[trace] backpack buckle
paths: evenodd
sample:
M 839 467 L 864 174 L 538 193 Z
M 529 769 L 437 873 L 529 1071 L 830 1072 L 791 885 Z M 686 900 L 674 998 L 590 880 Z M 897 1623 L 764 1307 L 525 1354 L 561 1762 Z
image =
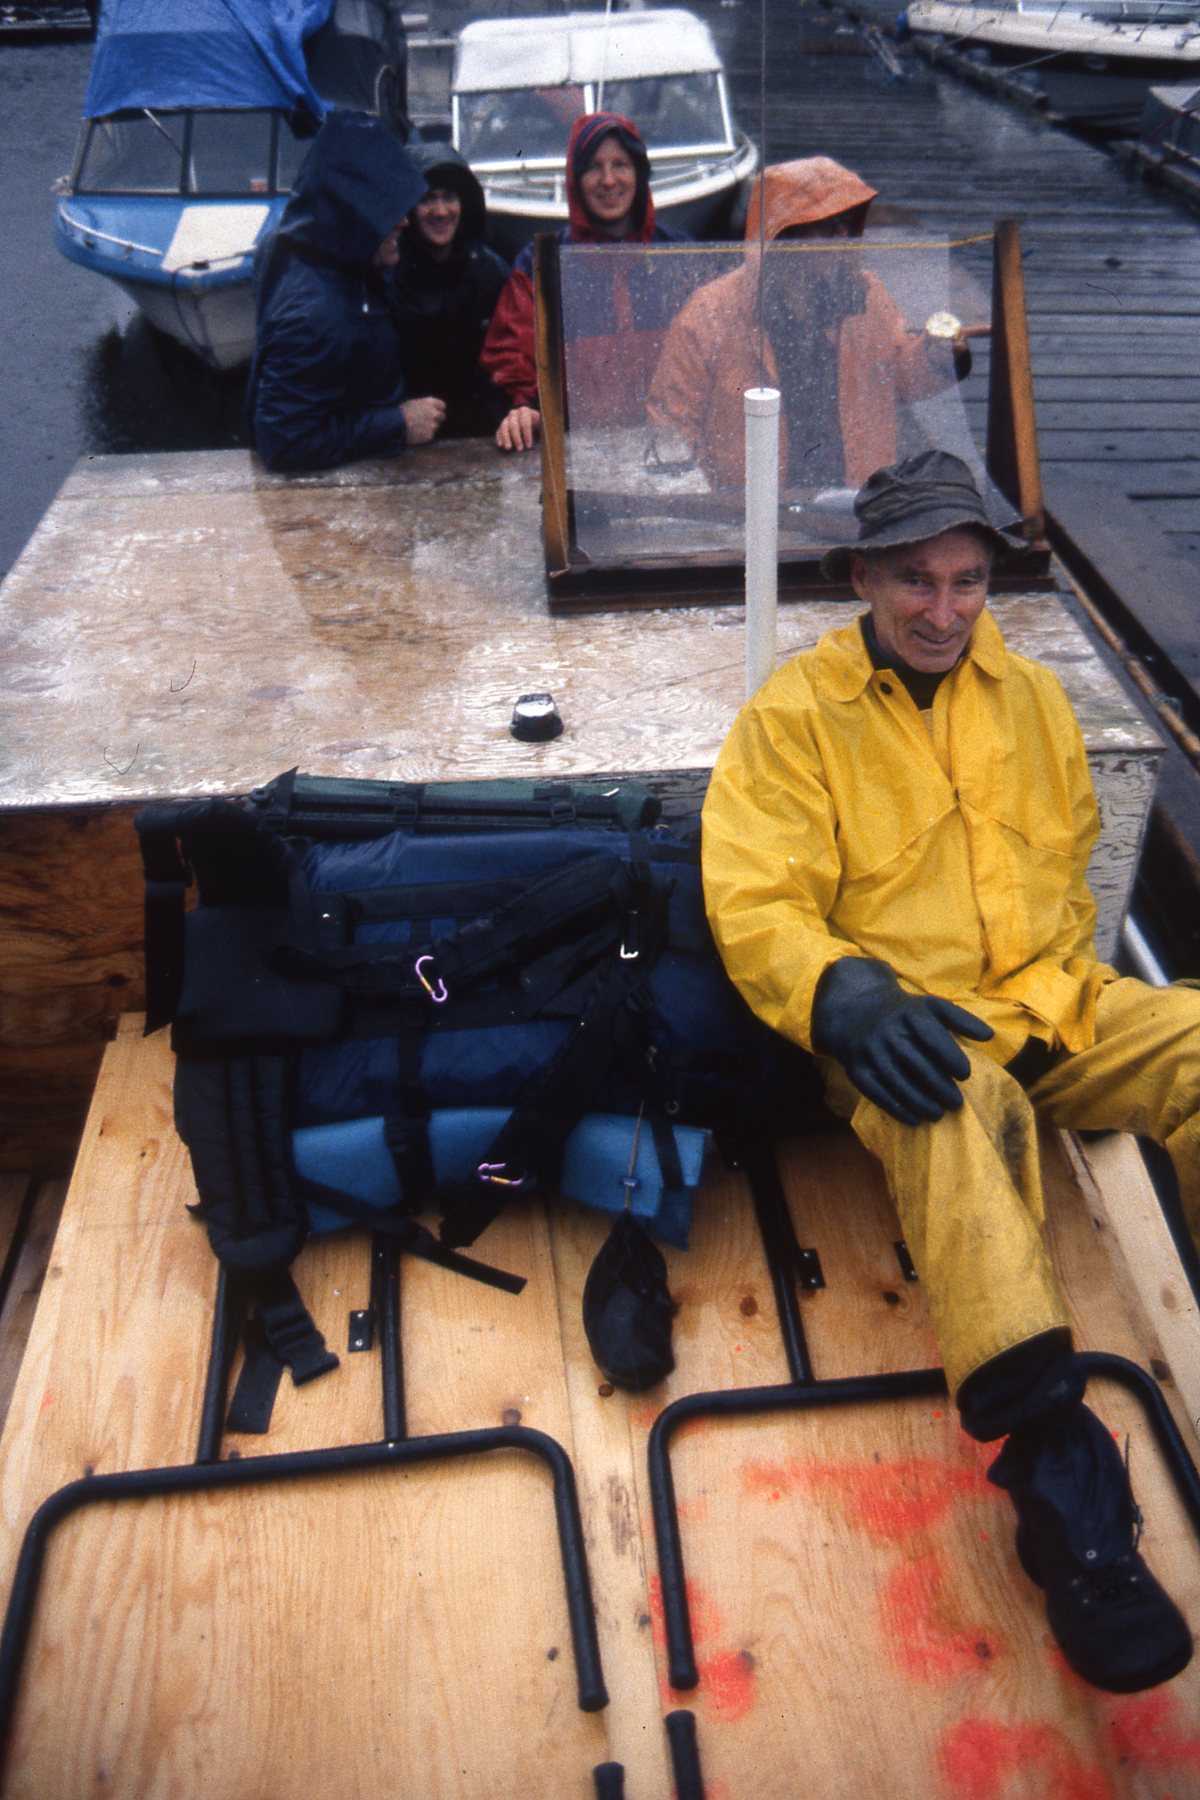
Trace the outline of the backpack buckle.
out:
M 644 1015 L 653 1010 L 655 1003 L 654 991 L 648 980 L 643 978 L 630 985 L 624 996 L 625 1006 L 636 1015 Z

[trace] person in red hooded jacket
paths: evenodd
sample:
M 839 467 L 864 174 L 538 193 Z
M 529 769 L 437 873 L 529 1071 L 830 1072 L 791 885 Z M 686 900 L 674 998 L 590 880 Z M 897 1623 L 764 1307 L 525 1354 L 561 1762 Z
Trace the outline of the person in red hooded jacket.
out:
M 615 113 L 601 112 L 580 117 L 573 125 L 568 147 L 566 177 L 569 224 L 557 233 L 561 244 L 686 242 L 685 234 L 656 222 L 646 148 L 633 121 Z M 571 357 L 585 362 L 584 378 L 594 414 L 598 403 L 605 411 L 604 423 L 642 423 L 642 398 L 675 307 L 662 285 L 638 280 L 638 270 L 615 270 L 603 295 L 597 293 L 597 334 L 572 341 Z M 496 444 L 503 450 L 525 451 L 533 447 L 540 427 L 536 367 L 532 244 L 521 251 L 495 309 L 481 358 L 483 368 L 512 404 L 496 432 Z M 621 418 L 622 404 L 636 407 L 630 419 Z

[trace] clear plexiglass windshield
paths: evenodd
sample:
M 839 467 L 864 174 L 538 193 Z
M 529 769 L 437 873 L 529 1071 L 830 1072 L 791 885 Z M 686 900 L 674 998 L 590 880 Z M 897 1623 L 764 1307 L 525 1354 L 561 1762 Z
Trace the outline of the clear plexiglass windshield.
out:
M 790 240 L 769 244 L 763 260 L 755 244 L 563 245 L 558 252 L 566 411 L 565 461 L 578 550 L 599 565 L 639 556 L 736 555 L 744 542 L 745 389 L 764 386 L 779 390 L 780 546 L 786 558 L 835 541 L 845 532 L 855 491 L 872 469 L 935 446 L 962 457 L 985 484 L 982 447 L 986 423 L 985 339 L 975 338 L 978 358 L 968 356 L 960 330 L 990 325 L 990 232 L 964 244 L 917 243 L 908 231 L 882 229 L 861 240 Z
M 78 193 L 177 194 L 226 196 L 288 192 L 309 143 L 296 137 L 281 114 L 267 109 L 143 112 L 89 122 L 75 184 Z
M 572 122 L 585 112 L 602 109 L 633 118 L 652 154 L 676 149 L 729 146 L 719 76 L 713 72 L 609 81 L 597 86 L 574 85 L 547 89 L 516 89 L 459 93 L 458 147 L 472 164 L 563 158 Z

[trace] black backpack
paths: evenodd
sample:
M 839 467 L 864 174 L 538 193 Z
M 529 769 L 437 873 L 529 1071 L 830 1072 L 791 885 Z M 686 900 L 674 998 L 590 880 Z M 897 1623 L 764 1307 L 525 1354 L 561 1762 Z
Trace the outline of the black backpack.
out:
M 555 1191 L 581 1121 L 628 1120 L 635 1150 L 657 1172 L 658 1219 L 686 1208 L 698 1175 L 686 1130 L 735 1138 L 767 1116 L 785 1120 L 814 1086 L 807 1057 L 756 1021 L 724 973 L 704 919 L 697 837 L 655 824 L 658 803 L 644 791 L 501 783 L 417 789 L 400 784 L 311 782 L 290 773 L 243 804 L 215 801 L 148 807 L 137 820 L 146 872 L 147 1031 L 171 1022 L 177 1059 L 176 1124 L 191 1153 L 202 1216 L 216 1256 L 253 1288 L 255 1342 L 304 1381 L 335 1365 L 292 1284 L 288 1268 L 314 1223 L 369 1223 L 410 1251 L 516 1292 L 521 1280 L 462 1254 L 513 1194 Z M 323 1135 L 334 1147 L 314 1177 L 296 1147 Z M 437 1166 L 449 1123 L 451 1140 L 475 1144 L 450 1172 Z M 641 1177 L 631 1160 L 612 1185 L 613 1211 Z M 442 1213 L 437 1236 L 415 1217 L 434 1202 Z M 375 1165 L 366 1187 L 358 1165 L 367 1143 Z M 194 878 L 198 904 L 185 910 L 185 892 Z

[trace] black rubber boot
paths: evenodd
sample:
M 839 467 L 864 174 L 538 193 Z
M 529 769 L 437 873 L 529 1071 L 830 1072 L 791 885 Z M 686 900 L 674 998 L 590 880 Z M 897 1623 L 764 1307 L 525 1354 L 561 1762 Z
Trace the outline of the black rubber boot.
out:
M 1155 1686 L 1176 1676 L 1192 1658 L 1192 1638 L 1184 1617 L 1147 1567 L 1137 1548 L 1141 1521 L 1121 1455 L 1109 1432 L 1089 1409 L 1080 1405 L 1065 1415 L 1014 1430 L 989 1472 L 989 1480 L 1009 1493 L 1018 1516 L 1016 1548 L 1025 1573 L 1045 1591 L 1047 1616 L 1052 1631 L 1070 1667 L 1092 1686 L 1115 1693 L 1131 1693 Z
M 596 1257 L 587 1278 L 582 1301 L 584 1327 L 593 1356 L 605 1376 L 617 1386 L 639 1391 L 661 1381 L 674 1367 L 671 1339 L 673 1304 L 668 1291 L 664 1257 L 639 1222 L 629 1213 L 622 1213 Z

